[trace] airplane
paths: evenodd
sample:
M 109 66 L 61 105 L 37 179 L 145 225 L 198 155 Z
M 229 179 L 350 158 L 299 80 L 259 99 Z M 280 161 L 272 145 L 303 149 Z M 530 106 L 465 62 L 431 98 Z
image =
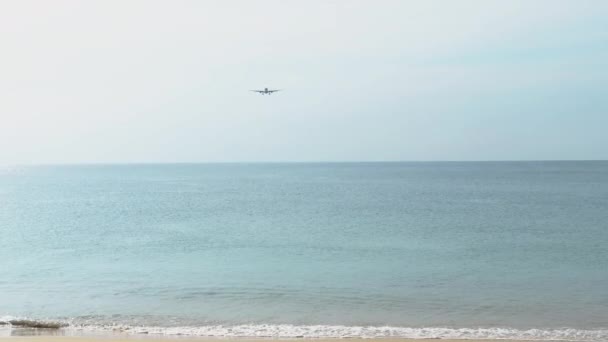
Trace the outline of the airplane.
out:
M 259 93 L 263 95 L 271 95 L 272 93 L 280 91 L 282 89 L 270 90 L 268 88 L 264 88 L 264 90 L 250 90 L 250 91 Z

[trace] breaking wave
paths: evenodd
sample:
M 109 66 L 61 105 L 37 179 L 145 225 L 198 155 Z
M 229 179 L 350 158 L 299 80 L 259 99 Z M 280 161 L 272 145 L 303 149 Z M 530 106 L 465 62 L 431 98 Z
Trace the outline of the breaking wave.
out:
M 608 329 L 585 330 L 568 328 L 556 329 L 528 329 L 498 328 L 463 328 L 431 327 L 417 328 L 382 326 L 352 326 L 330 325 L 251 324 L 235 325 L 211 325 L 187 327 L 134 326 L 115 324 L 77 324 L 66 321 L 52 321 L 21 319 L 0 320 L 0 329 L 18 329 L 23 328 L 54 329 L 65 335 L 112 334 L 172 336 L 215 337 L 245 337 L 288 338 L 405 338 L 428 339 L 499 339 L 522 340 L 563 341 L 608 341 Z
M 26 319 L 9 319 L 7 320 L 0 320 L 0 325 L 5 326 L 17 327 L 24 328 L 51 329 L 59 329 L 65 327 L 69 327 L 69 324 L 65 322 L 55 321 L 32 320 Z
M 550 330 L 534 329 L 522 330 L 506 328 L 446 328 L 438 327 L 420 328 L 392 327 L 388 326 L 382 327 L 333 326 L 319 325 L 302 326 L 292 325 L 239 325 L 229 326 L 218 325 L 214 326 L 188 327 L 123 327 L 117 326 L 95 327 L 99 329 L 139 334 L 178 335 L 209 337 L 259 337 L 282 338 L 409 338 L 432 339 L 505 339 L 528 340 L 555 340 L 578 341 L 605 341 L 608 337 L 608 330 L 593 330 L 559 329 Z

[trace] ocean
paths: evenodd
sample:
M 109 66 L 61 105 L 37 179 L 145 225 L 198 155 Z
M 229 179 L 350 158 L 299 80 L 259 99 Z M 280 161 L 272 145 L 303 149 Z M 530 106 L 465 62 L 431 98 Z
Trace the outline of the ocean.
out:
M 19 332 L 18 319 L 61 323 L 61 333 L 120 331 L 125 334 L 147 334 L 217 336 L 326 337 L 385 337 L 557 339 L 588 341 L 608 341 L 608 162 L 446 162 L 185 164 L 10 166 L 0 167 L 0 323 L 0 336 Z

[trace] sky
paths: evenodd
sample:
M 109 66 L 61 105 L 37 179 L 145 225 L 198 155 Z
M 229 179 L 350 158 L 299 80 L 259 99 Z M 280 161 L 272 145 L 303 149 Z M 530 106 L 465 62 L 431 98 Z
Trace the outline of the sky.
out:
M 231 162 L 506 160 L 608 160 L 608 1 L 518 0 L 507 1 L 373 0 L 276 0 L 254 1 L 117 0 L 65 1 L 0 0 L 0 164 L 64 163 Z M 248 91 L 265 87 L 284 89 L 270 97 Z

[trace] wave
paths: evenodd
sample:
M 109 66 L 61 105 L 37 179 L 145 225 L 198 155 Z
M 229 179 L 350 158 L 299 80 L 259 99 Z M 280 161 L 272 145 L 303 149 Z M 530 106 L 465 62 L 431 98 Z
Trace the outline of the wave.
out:
M 228 337 L 287 338 L 403 338 L 426 339 L 498 339 L 521 340 L 564 341 L 608 341 L 608 329 L 583 330 L 570 328 L 552 329 L 526 329 L 502 328 L 465 328 L 431 327 L 417 328 L 385 326 L 352 326 L 330 325 L 253 324 L 231 325 L 211 325 L 187 327 L 134 326 L 115 324 L 76 324 L 65 321 L 50 321 L 21 319 L 1 320 L 8 327 L 22 328 L 53 329 L 61 330 L 62 334 L 69 335 L 104 334 L 118 334 L 137 335 L 141 334 L 165 336 L 218 337 Z
M 16 327 L 26 328 L 49 329 L 57 329 L 67 327 L 70 325 L 66 322 L 54 321 L 32 320 L 26 319 L 9 319 L 7 320 L 0 320 L 0 325 L 6 325 Z
M 536 329 L 521 330 L 508 328 L 450 328 L 438 327 L 418 328 L 396 327 L 385 326 L 381 327 L 309 325 L 305 326 L 291 325 L 263 325 L 238 325 L 230 326 L 218 325 L 195 327 L 140 327 L 120 326 L 98 327 L 102 329 L 137 334 L 180 335 L 208 337 L 257 337 L 280 338 L 407 338 L 430 339 L 501 339 L 524 340 L 554 340 L 577 341 L 605 341 L 608 337 L 608 329 L 597 330 L 555 329 L 550 330 Z

